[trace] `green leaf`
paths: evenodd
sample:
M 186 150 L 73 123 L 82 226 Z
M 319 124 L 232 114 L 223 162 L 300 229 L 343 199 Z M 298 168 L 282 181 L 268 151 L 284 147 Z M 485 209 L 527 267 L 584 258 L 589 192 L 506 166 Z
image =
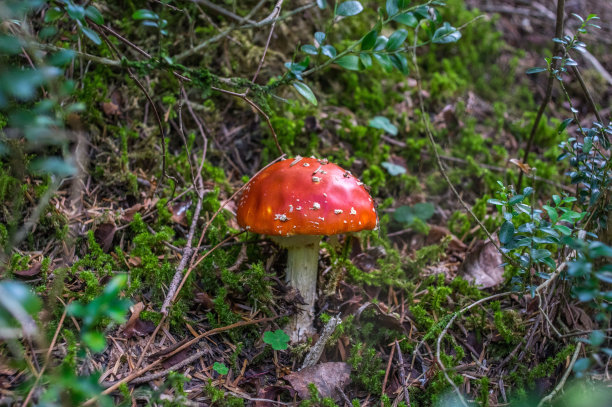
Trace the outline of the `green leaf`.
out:
M 46 23 L 51 23 L 57 21 L 60 17 L 64 15 L 64 10 L 58 7 L 52 7 L 47 10 L 45 14 L 44 21 Z
M 538 67 L 534 67 L 526 70 L 526 74 L 536 74 L 538 73 L 547 71 L 547 69 L 546 68 Z
M 317 55 L 319 51 L 318 50 L 315 46 L 310 44 L 305 44 L 307 45 L 302 45 L 301 50 L 306 53 L 312 55 Z
M 102 15 L 99 11 L 98 9 L 93 6 L 88 6 L 85 10 L 85 15 L 96 24 L 100 25 L 104 24 L 104 20 Z
M 393 65 L 397 70 L 406 75 L 410 73 L 409 67 L 407 59 L 403 54 L 399 53 L 395 53 L 395 54 L 390 55 L 390 59 Z
M 104 336 L 102 333 L 95 331 L 88 331 L 82 334 L 82 339 L 86 346 L 91 349 L 94 353 L 98 353 L 104 350 L 106 346 L 106 341 Z
M 369 69 L 372 65 L 372 59 L 370 55 L 365 53 L 361 53 L 359 56 L 361 62 L 365 69 Z
M 434 34 L 432 38 L 433 43 L 443 44 L 450 43 L 458 41 L 461 37 L 461 33 L 456 28 L 451 26 L 448 22 L 444 22 L 443 26 L 437 29 Z
M 418 21 L 417 19 L 412 12 L 408 12 L 400 14 L 393 18 L 393 20 L 401 24 L 408 26 L 412 28 L 416 27 L 418 25 Z
M 351 70 L 356 71 L 360 70 L 359 65 L 359 58 L 355 55 L 346 55 L 336 60 L 335 63 L 339 65 L 348 70 Z
M 391 72 L 393 69 L 393 65 L 388 55 L 375 53 L 376 54 L 373 54 L 376 60 L 383 68 L 386 72 Z
M 132 14 L 132 18 L 135 20 L 157 20 L 160 18 L 157 14 L 150 10 L 146 9 L 139 9 Z
M 435 212 L 435 208 L 433 204 L 429 203 L 418 203 L 411 207 L 404 205 L 397 208 L 394 212 L 393 216 L 394 220 L 403 224 L 407 227 L 411 227 L 419 220 L 424 222 L 431 218 Z
M 503 206 L 507 203 L 504 201 L 502 201 L 498 199 L 489 199 L 487 202 L 487 203 L 498 206 Z
M 400 165 L 395 164 L 390 162 L 382 162 L 381 165 L 384 169 L 385 168 L 390 175 L 393 176 L 401 175 L 406 173 L 406 168 Z
M 50 157 L 46 158 L 39 158 L 34 160 L 30 165 L 31 171 L 38 173 L 46 173 L 53 174 L 57 176 L 62 178 L 74 175 L 77 173 L 77 169 L 71 164 L 65 161 L 59 157 Z
M 361 43 L 361 50 L 368 50 L 373 48 L 376 42 L 378 35 L 378 31 L 376 30 L 372 30 L 364 37 Z
M 97 45 L 100 45 L 102 42 L 100 38 L 96 32 L 88 27 L 82 26 L 80 28 L 83 34 L 87 37 L 93 42 Z
M 509 199 L 508 204 L 511 205 L 515 205 L 522 202 L 524 200 L 525 196 L 521 194 L 517 194 Z
M 387 0 L 386 3 L 386 11 L 388 16 L 390 17 L 396 14 L 399 10 L 398 4 L 398 0 Z
M 394 136 L 398 135 L 398 130 L 396 126 L 391 123 L 388 118 L 381 116 L 376 116 L 368 122 L 369 127 L 383 130 L 388 133 Z
M 573 120 L 573 118 L 567 118 L 569 119 L 565 119 L 558 127 L 557 132 L 560 133 L 564 131 L 567 127 Z
M 69 2 L 67 5 L 66 10 L 69 16 L 73 19 L 78 21 L 82 21 L 84 19 L 85 15 L 85 10 L 82 6 Z
M 213 366 L 213 370 L 217 372 L 218 374 L 222 375 L 226 375 L 229 371 L 229 369 L 225 364 L 217 362 L 214 362 Z
M 589 244 L 589 256 L 594 259 L 602 257 L 612 257 L 612 248 L 603 243 L 599 241 L 594 241 Z
M 31 316 L 35 316 L 42 309 L 42 302 L 30 289 L 27 285 L 20 282 L 8 280 L 0 281 L 0 287 L 3 294 L 3 298 L 0 302 L 0 322 L 3 318 L 6 321 L 13 321 L 11 314 L 7 308 L 9 304 L 17 307 L 26 312 Z M 16 327 L 18 323 L 15 321 Z
M 543 249 L 532 249 L 531 252 L 531 257 L 533 261 L 538 261 L 545 258 L 550 256 L 551 254 L 549 250 Z
M 398 49 L 403 43 L 407 37 L 408 33 L 405 29 L 400 29 L 396 31 L 389 37 L 389 38 L 387 43 L 385 47 L 386 50 L 390 51 L 394 51 Z
M 574 372 L 578 373 L 582 373 L 588 369 L 591 363 L 589 358 L 581 358 L 576 361 L 576 362 L 573 367 Z
M 70 63 L 74 58 L 76 54 L 74 50 L 66 49 L 53 54 L 49 56 L 47 62 L 52 65 L 58 67 L 64 67 Z
M 435 211 L 435 207 L 432 203 L 428 203 L 424 202 L 426 203 L 419 203 L 415 204 L 412 208 L 415 215 L 415 216 L 424 221 L 426 221 L 430 219 L 433 215 Z
M 314 36 L 315 40 L 319 45 L 319 46 L 322 45 L 326 37 L 326 34 L 323 32 L 315 32 Z
M 269 344 L 275 350 L 284 350 L 288 348 L 289 336 L 282 330 L 279 329 L 273 332 L 269 331 L 264 333 L 263 338 L 264 343 Z
M 17 38 L 11 35 L 0 35 L 0 54 L 9 55 L 14 55 L 19 53 L 22 51 L 20 39 Z
M 342 3 L 337 7 L 336 12 L 337 15 L 347 17 L 356 15 L 360 13 L 363 9 L 363 7 L 359 1 L 347 1 Z
M 585 137 L 584 140 L 583 148 L 582 149 L 585 154 L 588 154 L 590 151 L 593 145 L 593 138 L 591 137 Z
M 512 222 L 507 221 L 502 224 L 498 235 L 500 241 L 503 245 L 508 243 L 512 240 L 514 236 L 515 230 L 514 226 Z
M 337 52 L 335 48 L 331 45 L 325 45 L 321 47 L 321 51 L 323 55 L 327 56 L 330 58 L 334 58 L 337 54 Z
M 600 330 L 594 330 L 589 336 L 589 344 L 595 347 L 598 347 L 603 344 L 606 338 L 605 334 Z
M 312 104 L 316 106 L 318 104 L 317 101 L 316 97 L 312 91 L 305 83 L 301 82 L 294 82 L 293 85 L 296 90 L 308 101 Z
M 556 223 L 558 219 L 558 214 L 555 208 L 553 208 L 547 205 L 543 205 L 543 207 L 547 212 L 550 219 L 551 223 Z

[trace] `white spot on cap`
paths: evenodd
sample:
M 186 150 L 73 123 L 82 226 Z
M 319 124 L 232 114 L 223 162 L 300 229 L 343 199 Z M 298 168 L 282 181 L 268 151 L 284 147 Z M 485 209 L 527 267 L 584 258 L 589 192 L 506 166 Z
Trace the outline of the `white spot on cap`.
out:
M 297 206 L 295 209 L 298 211 L 301 211 L 302 207 L 301 206 Z
M 289 220 L 285 214 L 275 214 L 275 220 L 279 220 L 283 222 L 284 222 Z
M 355 209 L 353 208 L 355 207 L 351 207 L 350 214 L 352 215 L 356 215 L 357 213 Z
M 339 209 L 335 209 L 334 212 L 336 214 L 342 214 L 343 212 L 343 210 Z
M 308 163 L 304 163 L 303 165 L 304 167 L 308 167 L 311 165 Z
M 294 208 L 293 209 L 293 205 L 289 205 L 289 212 L 292 213 Z
M 323 221 L 325 221 L 325 218 L 323 217 L 319 217 L 317 218 Z
M 313 205 L 314 206 L 310 209 L 316 210 L 320 209 L 320 204 L 318 202 L 314 202 Z
M 295 160 L 290 164 L 290 168 L 291 167 L 297 164 L 298 162 L 302 160 L 302 157 L 298 155 L 299 156 L 296 156 Z
M 312 179 L 313 182 L 320 182 L 321 180 L 321 178 L 319 177 L 313 176 Z

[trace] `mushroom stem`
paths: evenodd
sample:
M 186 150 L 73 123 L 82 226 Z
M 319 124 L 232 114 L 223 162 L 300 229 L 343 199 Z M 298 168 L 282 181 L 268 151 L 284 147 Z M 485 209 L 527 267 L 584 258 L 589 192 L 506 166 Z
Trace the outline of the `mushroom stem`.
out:
M 286 281 L 292 287 L 298 290 L 305 304 L 298 304 L 297 307 L 299 311 L 292 319 L 289 324 L 285 329 L 292 342 L 297 342 L 315 333 L 313 324 L 314 320 L 314 306 L 316 298 L 316 292 L 320 236 L 308 235 L 301 236 L 281 237 L 275 237 L 275 241 L 280 245 L 288 249 L 288 256 L 286 272 Z

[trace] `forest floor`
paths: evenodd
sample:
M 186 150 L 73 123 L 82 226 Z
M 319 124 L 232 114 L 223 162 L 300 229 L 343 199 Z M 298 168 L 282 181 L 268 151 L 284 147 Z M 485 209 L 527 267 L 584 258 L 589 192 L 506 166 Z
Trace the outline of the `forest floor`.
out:
M 366 73 L 331 65 L 306 78 L 319 103 L 312 106 L 290 86 L 278 87 L 274 97 L 236 95 L 225 78 L 243 78 L 264 85 L 286 73 L 285 65 L 330 21 L 325 10 L 311 7 L 275 24 L 270 39 L 270 25 L 238 30 L 235 24 L 266 19 L 275 4 L 269 1 L 245 21 L 240 20 L 259 2 L 162 2 L 127 1 L 125 10 L 113 1 L 94 2 L 107 22 L 125 41 L 106 31 L 115 52 L 107 46 L 78 48 L 87 55 L 66 67 L 66 75 L 77 83 L 76 99 L 86 105 L 86 111 L 65 116 L 78 174 L 63 180 L 49 197 L 51 178 L 17 173 L 3 157 L 0 180 L 3 232 L 25 229 L 24 238 L 8 252 L 1 276 L 28 283 L 44 305 L 36 318 L 39 334 L 34 340 L 22 340 L 16 357 L 14 345 L 0 345 L 0 405 L 20 405 L 26 399 L 44 405 L 282 405 L 306 400 L 303 405 L 536 406 L 546 395 L 564 395 L 553 400 L 558 406 L 610 406 L 610 356 L 603 356 L 578 380 L 573 373 L 577 358 L 590 358 L 591 345 L 578 341 L 601 329 L 609 345 L 611 324 L 570 293 L 572 284 L 564 279 L 542 280 L 535 270 L 521 277 L 496 248 L 503 215 L 488 201 L 499 197 L 500 185 L 517 185 L 534 116 L 545 95 L 546 74 L 526 75 L 528 68 L 543 66 L 554 45 L 556 2 L 465 0 L 438 8 L 443 19 L 461 28 L 462 38 L 453 44 L 432 44 L 417 51 L 419 70 L 387 72 L 376 66 Z M 247 179 L 279 156 L 270 127 L 286 157 L 315 155 L 348 169 L 366 184 L 379 209 L 380 229 L 324 239 L 320 249 L 315 335 L 302 343 L 288 343 L 282 332 L 301 298 L 284 282 L 286 252 L 264 236 L 241 232 L 235 218 L 237 199 Z M 557 161 L 561 144 L 579 125 L 556 131 L 574 108 L 584 128 L 597 119 L 576 78 L 564 75 L 572 106 L 556 86 L 527 161 L 531 167 L 522 183 L 536 188 L 532 204 L 540 206 L 577 190 L 567 179 L 568 163 Z M 573 31 L 581 24 L 570 14 L 599 14 L 601 29 L 584 37 L 590 53 L 577 60 L 600 114 L 608 124 L 612 113 L 612 2 L 577 0 L 566 2 L 566 29 Z M 169 20 L 165 51 L 175 56 L 220 33 L 221 39 L 176 60 L 182 67 L 146 66 L 142 53 L 157 54 L 158 38 L 128 16 L 147 7 Z M 376 15 L 375 5 L 364 3 L 365 11 L 327 35 L 337 45 L 366 33 Z M 219 77 L 209 84 L 192 70 L 203 68 Z M 78 49 L 66 33 L 54 45 Z M 437 144 L 443 171 L 438 166 L 428 133 Z M 283 13 L 310 2 L 284 2 Z M 560 265 L 569 254 L 560 250 L 552 260 Z M 482 224 L 475 221 L 459 201 L 465 201 Z M 43 12 L 32 17 L 38 30 L 42 26 Z M 68 33 L 77 26 L 67 21 L 62 28 Z M 113 65 L 122 56 L 134 64 Z M 592 399 L 578 401 L 586 389 Z

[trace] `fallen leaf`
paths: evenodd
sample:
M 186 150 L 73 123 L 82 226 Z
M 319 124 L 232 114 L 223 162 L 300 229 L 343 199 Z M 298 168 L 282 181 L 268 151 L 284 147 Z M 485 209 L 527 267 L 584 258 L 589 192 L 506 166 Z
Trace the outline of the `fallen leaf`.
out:
M 124 221 L 129 222 L 133 221 L 134 215 L 139 212 L 144 208 L 143 204 L 138 203 L 127 209 L 123 212 L 122 219 Z
M 297 372 L 292 373 L 284 377 L 303 400 L 311 397 L 307 386 L 312 382 L 317 388 L 322 397 L 330 397 L 334 398 L 338 395 L 336 387 L 343 389 L 347 385 L 350 383 L 350 376 L 351 368 L 349 364 L 342 362 L 328 362 L 305 368 Z
M 102 105 L 102 109 L 105 115 L 108 116 L 116 116 L 121 114 L 121 112 L 119 108 L 116 104 L 111 101 L 112 102 L 103 102 Z
M 528 176 L 530 173 L 532 168 L 527 163 L 523 163 L 521 160 L 515 159 L 514 158 L 509 160 L 510 162 L 511 163 L 519 167 L 523 173 L 527 174 Z
M 376 312 L 377 310 L 376 322 L 381 325 L 381 326 L 400 331 L 404 331 L 405 330 L 400 321 L 398 314 L 386 312 L 387 308 L 383 303 L 376 303 L 366 302 L 365 304 L 361 305 L 355 313 L 355 320 L 359 322 L 362 312 L 369 308 L 373 308 Z
M 186 201 L 184 202 L 179 202 L 175 203 L 169 207 L 170 212 L 172 213 L 171 220 L 176 223 L 178 223 L 187 227 L 186 218 L 187 211 L 191 205 L 191 201 Z
M 104 252 L 108 252 L 112 246 L 113 240 L 115 234 L 117 229 L 114 224 L 109 222 L 105 222 L 98 225 L 94 233 L 94 237 L 96 241 L 102 248 Z
M 43 263 L 37 262 L 33 263 L 35 264 L 30 265 L 30 267 L 26 270 L 15 270 L 13 273 L 18 276 L 23 277 L 33 277 L 37 275 L 41 272 L 42 264 Z
M 122 335 L 127 338 L 130 338 L 136 335 L 140 336 L 144 336 L 151 333 L 155 330 L 155 324 L 151 321 L 145 321 L 140 319 L 139 317 L 141 313 L 144 309 L 144 305 L 141 301 L 130 308 L 132 313 L 128 321 L 124 326 L 122 331 Z
M 459 270 L 459 275 L 478 286 L 485 288 L 490 288 L 501 284 L 504 280 L 503 276 L 504 268 L 499 265 L 503 263 L 501 253 L 498 251 L 493 243 L 489 241 L 480 241 L 468 252 L 464 261 Z

